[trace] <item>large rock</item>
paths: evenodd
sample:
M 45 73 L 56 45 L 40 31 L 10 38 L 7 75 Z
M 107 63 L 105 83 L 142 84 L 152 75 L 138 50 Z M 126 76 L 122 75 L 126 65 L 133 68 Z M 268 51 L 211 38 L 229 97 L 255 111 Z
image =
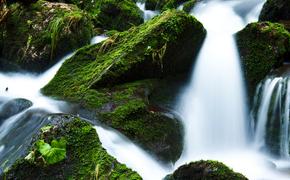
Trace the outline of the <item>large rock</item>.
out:
M 159 84 L 159 78 L 165 78 L 179 74 L 190 72 L 194 59 L 197 54 L 205 36 L 205 31 L 201 24 L 197 20 L 183 12 L 173 11 L 167 11 L 144 24 L 139 27 L 135 27 L 126 32 L 116 34 L 107 40 L 99 44 L 85 47 L 77 51 L 75 55 L 64 63 L 55 77 L 49 84 L 42 89 L 43 93 L 56 98 L 63 99 L 79 103 L 84 106 L 94 110 L 103 122 L 119 130 L 149 151 L 154 152 L 159 158 L 174 161 L 179 157 L 182 147 L 181 127 L 175 117 L 171 118 L 165 115 L 163 110 L 158 110 L 158 108 L 152 108 L 149 101 L 151 93 Z
M 95 129 L 88 123 L 70 115 L 56 116 L 48 126 L 43 127 L 38 135 L 34 140 L 27 156 L 19 160 L 6 172 L 2 175 L 1 179 L 5 177 L 5 179 L 84 179 L 141 179 L 141 177 L 135 172 L 128 168 L 123 164 L 121 164 L 114 158 L 107 153 L 102 147 Z M 44 150 L 51 151 L 50 154 L 45 153 Z M 40 141 L 41 143 L 46 146 L 41 146 Z M 52 159 L 55 161 L 47 161 Z
M 264 5 L 259 18 L 260 21 L 266 21 L 279 22 L 284 24 L 287 28 L 288 29 L 290 29 L 290 1 L 288 0 L 267 0 L 267 1 Z
M 77 5 L 80 8 L 88 12 L 91 16 L 93 20 L 96 27 L 105 29 L 110 30 L 116 30 L 121 31 L 128 30 L 130 27 L 142 24 L 144 20 L 143 19 L 143 13 L 132 0 L 81 0 L 83 1 L 75 0 L 48 0 L 53 1 L 69 3 Z
M 282 25 L 276 23 L 264 22 L 260 22 L 258 23 L 254 23 L 247 25 L 244 29 L 237 33 L 237 44 L 240 52 L 241 60 L 250 93 L 250 96 L 253 96 L 255 89 L 257 85 L 272 69 L 280 66 L 289 58 L 290 46 L 290 35 L 288 31 L 284 29 Z
M 75 6 L 61 3 L 53 3 L 40 0 L 35 3 L 26 6 L 16 3 L 9 6 L 9 14 L 5 21 L 5 25 L 1 26 L 2 31 L 4 30 L 2 37 L 3 41 L 2 54 L 9 64 L 13 63 L 25 70 L 40 72 L 46 70 L 55 63 L 57 59 L 79 47 L 88 43 L 92 35 L 92 24 L 89 17 L 82 11 Z M 1 62 L 0 64 L 6 64 L 6 62 Z
M 248 179 L 241 174 L 235 172 L 222 163 L 215 161 L 206 161 L 200 160 L 202 161 L 192 162 L 189 164 L 183 165 L 178 168 L 172 175 L 168 175 L 164 180 L 227 180 L 231 179 L 238 180 L 246 180 Z

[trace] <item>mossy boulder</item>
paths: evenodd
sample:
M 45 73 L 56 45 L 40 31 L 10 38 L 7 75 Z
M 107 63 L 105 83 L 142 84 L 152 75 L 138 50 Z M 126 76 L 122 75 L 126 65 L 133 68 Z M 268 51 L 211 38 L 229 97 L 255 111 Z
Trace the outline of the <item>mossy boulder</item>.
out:
M 240 53 L 241 60 L 250 93 L 250 96 L 253 96 L 257 85 L 272 69 L 281 66 L 285 60 L 289 57 L 290 47 L 290 35 L 288 31 L 284 29 L 282 25 L 276 23 L 264 22 L 260 22 L 258 23 L 252 23 L 246 26 L 244 29 L 237 33 L 237 43 Z
M 9 14 L 5 22 L 5 26 L 1 26 L 4 30 L 2 53 L 2 55 L 8 62 L 1 62 L 1 64 L 10 64 L 12 63 L 25 70 L 39 72 L 41 72 L 47 69 L 55 63 L 57 59 L 63 56 L 67 53 L 83 45 L 88 44 L 92 34 L 92 30 L 93 26 L 88 16 L 82 11 L 75 6 L 61 3 L 53 3 L 40 0 L 35 3 L 26 6 L 16 3 L 9 6 Z
M 137 173 L 128 168 L 123 164 L 121 164 L 108 154 L 102 147 L 95 129 L 88 123 L 78 118 L 68 115 L 58 115 L 58 118 L 52 118 L 55 120 L 41 129 L 41 131 L 32 144 L 29 154 L 24 158 L 20 159 L 7 171 L 3 174 L 1 179 L 79 179 L 132 179 L 137 180 L 142 178 Z M 49 153 L 50 157 L 57 160 L 52 163 L 48 163 L 46 156 L 42 155 L 43 151 L 49 149 L 49 146 L 59 148 L 57 149 L 62 149 L 61 153 L 55 150 L 54 153 Z M 64 158 L 59 158 L 61 154 L 65 154 Z M 45 146 L 41 146 L 42 142 Z
M 176 118 L 170 118 L 161 111 L 152 110 L 149 100 L 152 91 L 158 84 L 158 80 L 190 71 L 203 40 L 205 36 L 205 31 L 201 24 L 197 20 L 183 12 L 174 10 L 170 10 L 138 27 L 132 28 L 128 31 L 116 34 L 100 44 L 92 45 L 79 49 L 74 56 L 65 62 L 51 82 L 41 90 L 45 94 L 57 98 L 79 103 L 85 107 L 95 110 L 101 121 L 119 130 L 131 139 L 140 144 L 146 149 L 152 151 L 163 159 L 174 161 L 178 158 L 181 152 L 182 140 L 180 126 Z
M 143 13 L 137 6 L 134 1 L 130 0 L 93 0 L 95 1 L 89 0 L 81 0 L 83 1 L 75 0 L 49 0 L 51 1 L 55 1 L 69 3 L 77 5 L 80 8 L 88 12 L 91 16 L 93 20 L 95 27 L 102 28 L 108 30 L 116 30 L 121 31 L 128 30 L 130 27 L 142 24 L 144 22 L 143 17 Z
M 160 10 L 164 11 L 168 9 L 174 9 L 176 8 L 181 4 L 189 0 L 146 0 L 145 3 L 145 8 L 149 10 Z
M 264 5 L 259 18 L 260 21 L 267 21 L 283 23 L 287 28 L 289 31 L 290 27 L 290 1 L 286 0 L 267 0 L 265 4 Z
M 166 180 L 187 180 L 191 179 L 198 180 L 224 180 L 228 179 L 243 180 L 247 180 L 247 178 L 241 174 L 235 172 L 222 163 L 221 162 L 208 160 L 209 161 L 200 160 L 202 161 L 193 162 L 181 166 L 171 175 L 165 176 L 167 177 L 163 179 Z

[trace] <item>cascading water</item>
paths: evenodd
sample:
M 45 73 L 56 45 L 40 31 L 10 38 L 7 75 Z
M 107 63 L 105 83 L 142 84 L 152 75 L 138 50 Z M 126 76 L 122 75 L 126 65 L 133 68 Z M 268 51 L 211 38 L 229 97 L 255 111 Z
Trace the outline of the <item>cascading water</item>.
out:
M 266 80 L 260 83 L 259 88 L 257 88 L 256 97 L 253 110 L 253 120 L 257 122 L 251 123 L 254 125 L 255 133 L 255 146 L 258 148 L 275 155 L 281 158 L 289 158 L 289 119 L 290 97 L 290 77 L 267 77 Z
M 198 4 L 194 12 L 195 16 L 201 21 L 207 30 L 207 36 L 197 60 L 192 78 L 192 81 L 187 89 L 181 102 L 181 114 L 185 122 L 186 134 L 184 151 L 183 155 L 187 156 L 196 155 L 200 152 L 204 153 L 212 150 L 216 151 L 226 149 L 229 147 L 240 147 L 246 145 L 246 106 L 243 86 L 238 54 L 235 44 L 233 34 L 244 27 L 242 19 L 235 14 L 232 7 L 227 2 L 215 1 L 209 1 L 211 2 Z
M 280 166 L 272 158 L 260 152 L 254 147 L 252 147 L 250 139 L 250 118 L 246 106 L 243 79 L 240 67 L 240 62 L 233 34 L 244 27 L 248 23 L 252 21 L 256 21 L 263 4 L 265 0 L 242 0 L 238 1 L 230 0 L 208 0 L 199 2 L 192 12 L 195 17 L 202 22 L 207 31 L 207 36 L 196 62 L 193 72 L 191 81 L 181 97 L 177 107 L 183 120 L 185 129 L 185 143 L 183 152 L 181 157 L 177 163 L 176 167 L 187 162 L 202 159 L 212 159 L 224 162 L 235 170 L 244 174 L 251 179 L 287 179 L 290 178 L 277 171 L 273 165 Z

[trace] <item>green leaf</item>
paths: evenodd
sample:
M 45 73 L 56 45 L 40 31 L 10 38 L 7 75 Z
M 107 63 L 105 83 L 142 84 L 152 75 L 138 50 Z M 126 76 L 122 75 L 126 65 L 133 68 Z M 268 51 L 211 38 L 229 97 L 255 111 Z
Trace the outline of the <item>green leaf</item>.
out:
M 44 140 L 40 140 L 36 142 L 36 144 L 37 150 L 42 154 L 40 155 L 44 155 L 48 153 L 48 152 L 51 148 L 51 146 L 47 143 L 44 142 Z
M 53 139 L 50 146 L 49 144 L 44 142 L 44 140 L 40 140 L 36 142 L 36 146 L 41 155 L 44 159 L 47 164 L 51 165 L 61 161 L 66 158 L 66 140 L 63 138 L 62 138 L 58 141 Z
M 66 150 L 61 148 L 51 148 L 49 152 L 48 150 L 48 153 L 44 155 L 44 159 L 46 160 L 47 164 L 54 164 L 63 160 L 64 158 L 65 160 L 66 154 Z

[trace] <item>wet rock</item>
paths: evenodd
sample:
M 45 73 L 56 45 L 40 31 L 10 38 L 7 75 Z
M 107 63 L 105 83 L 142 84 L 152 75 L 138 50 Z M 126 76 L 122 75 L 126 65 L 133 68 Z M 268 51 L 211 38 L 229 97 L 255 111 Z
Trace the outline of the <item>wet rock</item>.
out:
M 246 180 L 248 179 L 241 174 L 233 171 L 225 165 L 223 163 L 215 161 L 206 161 L 200 160 L 202 161 L 192 162 L 188 164 L 180 166 L 172 175 L 169 175 L 164 178 L 164 180 L 224 180 L 229 179 L 242 180 Z
M 289 31 L 290 27 L 290 2 L 286 0 L 268 0 L 264 5 L 259 18 L 260 21 L 265 21 L 278 22 L 284 24 L 287 28 Z
M 2 43 L 1 54 L 6 61 L 1 61 L 0 65 L 1 65 L 0 69 L 4 69 L 7 62 L 9 62 L 8 65 L 12 64 L 17 67 L 29 71 L 42 72 L 50 67 L 61 57 L 79 47 L 83 45 L 88 44 L 92 35 L 92 29 L 93 27 L 89 16 L 75 6 L 61 3 L 52 3 L 41 0 L 26 6 L 18 3 L 15 3 L 9 6 L 9 14 L 6 19 L 2 24 L 0 28 Z
M 33 105 L 34 104 L 30 101 L 26 99 L 18 98 L 20 99 L 14 99 L 7 102 L 0 106 L 0 126 L 4 120 L 9 118 L 10 117 L 15 115 L 27 109 Z

